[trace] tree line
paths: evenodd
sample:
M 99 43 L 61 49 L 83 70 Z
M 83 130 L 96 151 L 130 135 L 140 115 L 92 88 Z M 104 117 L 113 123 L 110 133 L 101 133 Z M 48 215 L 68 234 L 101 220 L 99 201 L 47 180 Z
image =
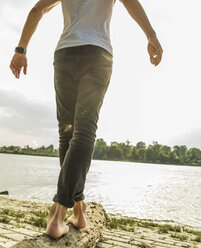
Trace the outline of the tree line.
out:
M 135 146 L 130 144 L 131 143 L 127 140 L 125 143 L 111 142 L 109 146 L 102 138 L 96 140 L 94 152 L 93 159 L 102 160 L 130 161 L 133 162 L 154 163 L 167 164 L 194 165 L 201 165 L 201 150 L 197 148 L 192 148 L 188 149 L 185 145 L 180 146 L 176 145 L 172 148 L 168 146 L 159 144 L 157 141 L 153 141 L 151 145 L 146 146 L 145 142 L 139 141 Z
M 0 153 L 6 153 L 15 154 L 28 155 L 45 156 L 58 157 L 58 149 L 55 149 L 53 145 L 52 144 L 48 146 L 47 147 L 43 146 L 35 148 L 33 148 L 28 145 L 24 146 L 24 148 L 21 148 L 20 146 L 16 146 L 10 145 L 12 146 L 6 146 L 0 147 Z
M 131 145 L 130 141 L 122 142 L 111 142 L 109 146 L 104 140 L 101 138 L 96 140 L 92 159 L 102 160 L 123 161 L 137 162 L 150 163 L 171 164 L 190 165 L 201 165 L 201 150 L 197 148 L 192 148 L 188 149 L 185 145 L 180 146 L 176 145 L 172 148 L 168 146 L 159 144 L 157 141 L 153 141 L 151 145 L 146 146 L 145 142 L 140 141 L 135 145 Z M 52 144 L 46 147 L 42 146 L 35 149 L 27 145 L 23 148 L 16 146 L 7 146 L 0 147 L 0 153 L 8 153 L 21 154 L 43 156 L 50 156 L 59 157 L 59 152 Z

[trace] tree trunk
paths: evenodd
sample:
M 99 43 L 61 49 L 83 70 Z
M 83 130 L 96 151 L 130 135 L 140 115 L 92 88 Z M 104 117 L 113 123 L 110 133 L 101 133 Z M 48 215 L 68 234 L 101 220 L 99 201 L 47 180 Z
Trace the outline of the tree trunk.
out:
M 50 248 L 48 247 L 55 248 L 62 248 L 66 247 L 73 248 L 93 248 L 102 235 L 104 226 L 106 225 L 106 213 L 101 204 L 98 204 L 94 202 L 89 202 L 91 203 L 86 203 L 87 207 L 86 211 L 87 215 L 87 226 L 83 229 L 80 230 L 75 228 L 72 224 L 69 224 L 69 232 L 65 235 L 57 239 L 53 239 L 49 237 L 45 234 L 38 235 L 31 238 L 27 238 L 12 246 L 12 248 Z

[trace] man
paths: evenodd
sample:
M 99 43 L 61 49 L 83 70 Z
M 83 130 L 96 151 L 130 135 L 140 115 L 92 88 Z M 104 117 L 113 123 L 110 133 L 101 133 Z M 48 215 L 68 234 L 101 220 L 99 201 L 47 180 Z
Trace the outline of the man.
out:
M 67 224 L 71 223 L 76 227 L 80 229 L 86 227 L 86 206 L 84 202 L 84 188 L 86 176 L 89 169 L 94 147 L 98 119 L 104 96 L 109 84 L 112 72 L 113 58 L 113 52 L 110 40 L 109 25 L 115 0 L 39 0 L 31 10 L 27 18 L 19 43 L 11 62 L 10 68 L 17 79 L 20 75 L 22 67 L 25 75 L 27 72 L 27 65 L 26 50 L 31 37 L 35 30 L 40 19 L 46 13 L 61 1 L 64 20 L 64 29 L 56 48 L 54 56 L 54 80 L 56 96 L 58 126 L 59 132 L 59 155 L 61 168 L 57 188 L 57 192 L 53 199 L 54 203 L 51 207 L 47 222 L 46 234 L 53 238 L 57 238 L 67 233 L 69 229 L 65 222 L 67 208 L 73 207 L 73 215 L 67 220 Z M 155 32 L 151 26 L 147 17 L 140 3 L 136 0 L 120 0 L 132 18 L 137 22 L 144 32 L 148 40 L 148 51 L 151 63 L 156 66 L 160 63 L 162 56 L 162 49 Z

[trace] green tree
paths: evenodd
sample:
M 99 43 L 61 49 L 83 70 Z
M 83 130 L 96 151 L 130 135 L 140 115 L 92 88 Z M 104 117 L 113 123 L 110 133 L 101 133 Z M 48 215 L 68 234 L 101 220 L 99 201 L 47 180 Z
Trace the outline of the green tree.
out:
M 138 157 L 138 161 L 142 162 L 146 162 L 146 148 L 141 148 L 137 151 Z
M 129 160 L 129 155 L 131 148 L 130 143 L 128 140 L 124 143 L 119 143 L 118 146 L 121 151 L 122 159 L 123 160 L 127 160 L 125 161 Z
M 173 152 L 175 157 L 177 161 L 177 163 L 181 164 L 185 163 L 186 158 L 186 154 L 188 150 L 186 146 L 185 145 L 181 146 L 176 145 L 176 146 L 173 147 Z
M 171 151 L 171 147 L 164 145 L 165 146 L 161 146 L 160 150 L 166 155 L 169 155 Z
M 146 158 L 147 162 L 154 162 L 156 159 L 154 147 L 151 145 L 150 144 L 146 150 Z
M 132 162 L 137 161 L 138 161 L 138 155 L 137 150 L 135 146 L 132 146 L 129 152 L 128 159 L 129 157 L 129 161 L 134 161 Z
M 159 154 L 158 159 L 161 163 L 165 163 L 169 162 L 169 156 L 162 151 L 160 151 Z
M 116 142 L 111 142 L 111 143 L 107 151 L 107 156 L 109 159 L 116 160 L 122 160 L 122 152 L 120 148 L 118 143 Z
M 99 139 L 97 139 L 95 143 L 95 146 L 93 156 L 94 159 L 107 159 L 107 145 L 105 141 L 101 138 Z
M 195 148 L 193 148 L 189 149 L 186 153 L 186 161 L 188 164 L 197 165 L 199 160 L 201 160 L 201 151 L 199 149 Z
M 143 142 L 141 141 L 136 144 L 136 149 L 146 148 L 146 144 Z
M 51 145 L 49 145 L 46 149 L 48 152 L 53 153 L 54 149 L 54 147 L 51 143 Z

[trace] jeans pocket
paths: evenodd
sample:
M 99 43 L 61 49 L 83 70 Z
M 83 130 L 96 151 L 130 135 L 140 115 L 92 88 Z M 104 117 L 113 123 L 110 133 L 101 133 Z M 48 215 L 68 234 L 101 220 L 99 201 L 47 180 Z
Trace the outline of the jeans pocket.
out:
M 61 60 L 65 61 L 66 56 L 65 51 L 67 49 L 63 48 L 62 49 L 56 50 L 55 50 L 54 54 L 53 65 L 54 65 L 58 62 L 63 61 Z

